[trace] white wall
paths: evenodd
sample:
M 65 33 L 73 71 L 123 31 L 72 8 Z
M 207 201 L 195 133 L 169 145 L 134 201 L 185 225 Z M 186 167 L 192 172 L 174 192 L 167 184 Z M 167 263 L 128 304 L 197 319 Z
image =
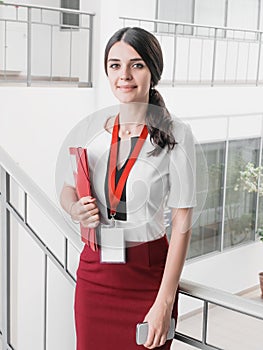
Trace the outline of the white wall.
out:
M 256 30 L 257 28 L 257 16 L 258 4 L 258 0 L 231 0 L 229 1 L 228 12 L 228 21 L 227 26 L 231 27 L 244 28 L 252 29 Z
M 224 26 L 225 8 L 225 1 L 223 0 L 196 0 L 195 3 L 195 23 L 210 25 Z

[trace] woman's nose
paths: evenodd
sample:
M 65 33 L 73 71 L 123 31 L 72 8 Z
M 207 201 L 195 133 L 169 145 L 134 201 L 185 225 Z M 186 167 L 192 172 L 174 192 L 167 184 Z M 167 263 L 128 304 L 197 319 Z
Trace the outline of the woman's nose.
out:
M 128 67 L 123 67 L 121 71 L 121 76 L 119 77 L 123 80 L 131 80 L 132 78 L 131 73 Z

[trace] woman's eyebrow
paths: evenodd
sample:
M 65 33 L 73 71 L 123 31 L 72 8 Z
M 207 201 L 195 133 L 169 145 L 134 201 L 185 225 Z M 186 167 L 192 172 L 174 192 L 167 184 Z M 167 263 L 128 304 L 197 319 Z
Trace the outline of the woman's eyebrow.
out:
M 108 62 L 118 62 L 121 60 L 117 58 L 110 58 L 109 57 Z M 141 58 L 133 58 L 129 60 L 132 62 L 137 61 L 143 61 L 143 59 Z

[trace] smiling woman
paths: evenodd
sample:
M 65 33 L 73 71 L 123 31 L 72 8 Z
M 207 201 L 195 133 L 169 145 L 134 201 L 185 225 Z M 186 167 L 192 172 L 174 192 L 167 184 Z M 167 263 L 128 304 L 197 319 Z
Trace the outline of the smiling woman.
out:
M 113 93 L 120 103 L 116 116 L 107 115 L 92 121 L 99 123 L 100 132 L 92 134 L 92 140 L 88 146 L 89 162 L 93 198 L 85 197 L 78 199 L 74 185 L 65 183 L 61 195 L 61 204 L 74 220 L 80 221 L 84 227 L 97 227 L 99 247 L 94 251 L 86 244 L 81 254 L 77 277 L 75 300 L 75 311 L 77 342 L 77 350 L 95 349 L 100 350 L 140 350 L 143 346 L 136 344 L 136 323 L 148 322 L 148 333 L 144 340 L 144 347 L 150 349 L 169 350 L 172 340 L 166 340 L 172 318 L 177 319 L 178 284 L 185 259 L 191 233 L 191 220 L 192 208 L 195 204 L 195 156 L 193 136 L 189 127 L 170 115 L 160 94 L 155 88 L 161 77 L 163 66 L 162 51 L 157 39 L 150 33 L 140 28 L 122 28 L 113 35 L 106 46 L 104 63 L 110 86 Z M 164 218 L 164 209 L 168 205 L 172 211 L 172 223 L 171 238 L 169 244 L 166 236 Z M 87 130 L 86 137 L 91 131 Z

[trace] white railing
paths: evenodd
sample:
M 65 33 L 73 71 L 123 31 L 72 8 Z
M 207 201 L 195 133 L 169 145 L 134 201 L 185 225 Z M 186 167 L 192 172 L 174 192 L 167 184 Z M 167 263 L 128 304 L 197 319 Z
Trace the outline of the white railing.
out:
M 124 16 L 119 18 L 123 20 L 123 26 L 137 26 L 142 27 L 154 33 L 159 40 L 163 48 L 165 65 L 161 83 L 172 85 L 190 84 L 194 85 L 207 84 L 211 86 L 225 84 L 247 84 L 258 85 L 263 82 L 262 51 L 262 31 L 239 28 L 226 27 L 203 25 L 199 24 L 167 21 L 129 17 Z
M 49 319 L 48 314 L 52 312 L 48 307 L 51 285 L 51 274 L 55 272 L 62 283 L 69 284 L 66 288 L 73 289 L 75 284 L 75 272 L 74 259 L 79 253 L 82 246 L 80 238 L 64 219 L 62 214 L 41 190 L 10 157 L 0 146 L 1 210 L 1 235 L 0 239 L 1 247 L 1 298 L 2 310 L 0 319 L 2 343 L 2 350 L 7 350 L 24 348 L 31 349 L 36 348 L 47 349 L 48 339 L 48 321 L 56 324 L 59 318 Z M 24 306 L 19 301 L 19 296 L 16 289 L 17 282 L 19 291 L 28 278 L 38 291 L 37 281 L 40 279 L 31 274 L 36 272 L 42 277 L 41 290 L 42 295 L 36 306 L 39 310 L 33 310 L 34 301 L 30 298 L 24 300 Z M 35 327 L 27 316 L 35 312 L 41 313 L 41 318 L 35 323 L 42 325 L 40 342 L 41 348 L 34 339 L 35 329 L 30 329 L 26 327 Z M 24 338 L 21 333 L 30 331 L 33 340 Z M 25 271 L 19 263 L 25 264 L 26 258 L 29 266 L 34 267 Z M 24 297 L 31 294 L 31 286 L 28 284 Z M 35 261 L 33 257 L 41 257 L 41 262 Z M 17 321 L 17 316 L 21 312 L 21 320 Z M 15 269 L 20 270 L 20 274 L 16 275 Z M 52 230 L 51 235 L 47 236 L 48 230 Z M 24 328 L 20 334 L 19 327 Z M 62 299 L 67 291 L 63 291 Z M 29 244 L 23 247 L 25 241 Z M 21 263 L 19 255 L 23 258 Z M 18 307 L 15 311 L 14 304 Z M 55 287 L 59 290 L 59 284 Z M 45 221 L 46 217 L 50 222 Z
M 0 41 L 0 52 L 4 53 L 0 56 L 0 82 L 5 83 L 26 83 L 29 87 L 33 83 L 72 84 L 76 86 L 92 86 L 92 68 L 93 22 L 94 14 L 86 12 L 61 8 L 48 7 L 0 2 L 0 30 L 3 34 L 3 42 Z M 65 14 L 78 16 L 78 25 L 68 25 L 63 23 L 63 17 Z
M 202 333 L 201 340 L 197 339 L 185 334 L 178 332 L 175 333 L 175 338 L 196 348 L 206 350 L 225 350 L 214 345 L 208 343 L 207 339 L 208 333 L 208 317 L 210 306 L 216 306 L 239 313 L 241 315 L 245 315 L 263 321 L 263 304 L 235 295 L 213 288 L 204 286 L 199 284 L 188 281 L 180 281 L 180 293 L 195 299 L 201 300 L 203 302 L 202 311 L 203 316 L 202 321 Z M 251 339 L 251 343 L 253 343 L 253 339 Z

